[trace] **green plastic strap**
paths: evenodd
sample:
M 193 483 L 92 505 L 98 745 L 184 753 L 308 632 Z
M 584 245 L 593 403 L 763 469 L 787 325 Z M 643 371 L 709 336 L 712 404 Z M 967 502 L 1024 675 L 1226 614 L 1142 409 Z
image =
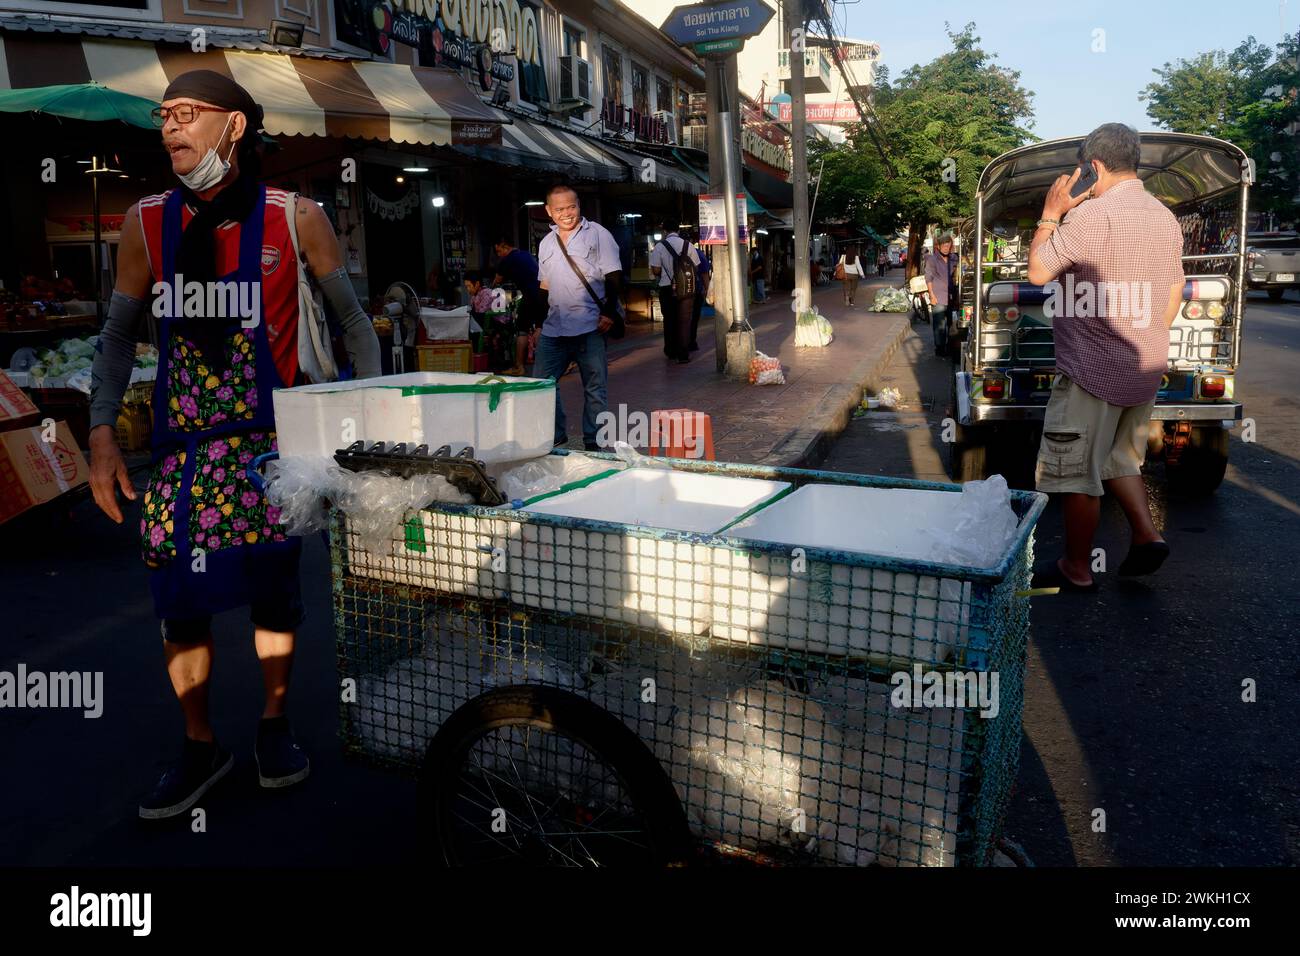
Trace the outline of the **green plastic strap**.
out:
M 406 550 L 419 553 L 425 553 L 426 549 L 424 529 L 421 519 L 418 515 L 409 519 L 404 525 L 405 533 L 405 544 Z
M 387 386 L 379 385 L 374 387 L 399 388 L 403 397 L 409 397 L 423 395 L 440 395 L 460 393 L 485 394 L 489 395 L 489 411 L 494 412 L 499 405 L 503 393 L 541 390 L 556 388 L 553 380 L 521 382 L 512 382 L 496 376 L 488 376 L 479 383 L 464 385 L 445 385 Z M 498 378 L 499 381 L 489 383 L 492 378 Z
M 548 498 L 585 487 L 596 481 L 620 472 L 623 469 L 612 468 L 580 480 L 562 485 L 559 489 L 539 495 L 524 501 L 524 505 L 530 505 Z
M 724 526 L 715 533 L 719 535 L 753 515 L 780 500 L 794 491 L 796 487 L 792 485 L 773 496 L 757 504 Z

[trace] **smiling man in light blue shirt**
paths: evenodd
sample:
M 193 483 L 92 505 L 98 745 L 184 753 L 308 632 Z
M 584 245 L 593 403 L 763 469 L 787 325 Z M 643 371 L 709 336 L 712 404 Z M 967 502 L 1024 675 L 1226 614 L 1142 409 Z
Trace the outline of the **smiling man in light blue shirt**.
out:
M 621 263 L 617 243 L 605 227 L 581 217 L 578 195 L 570 186 L 554 186 L 547 194 L 546 209 L 555 224 L 538 247 L 538 279 L 548 298 L 547 313 L 538 344 L 533 376 L 559 380 L 572 361 L 577 363 L 584 389 L 583 438 L 586 450 L 597 450 L 598 416 L 607 408 L 607 375 L 605 335 L 616 325 L 621 279 Z M 557 388 L 554 443 L 558 447 L 567 441 L 565 415 Z

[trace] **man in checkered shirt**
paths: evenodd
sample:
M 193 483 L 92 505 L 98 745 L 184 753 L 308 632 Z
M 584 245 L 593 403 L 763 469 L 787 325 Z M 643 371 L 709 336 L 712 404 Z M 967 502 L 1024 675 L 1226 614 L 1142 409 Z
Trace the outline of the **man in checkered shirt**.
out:
M 1144 188 L 1136 172 L 1140 154 L 1139 134 L 1127 125 L 1112 123 L 1094 129 L 1079 149 L 1080 164 L 1093 166 L 1098 178 L 1091 190 L 1073 198 L 1069 191 L 1081 172 L 1059 177 L 1051 187 L 1030 248 L 1028 278 L 1051 294 L 1045 309 L 1053 318 L 1057 371 L 1046 412 L 1036 471 L 1038 490 L 1062 493 L 1066 540 L 1065 555 L 1051 568 L 1035 576 L 1035 586 L 1055 586 L 1067 591 L 1096 591 L 1091 571 L 1092 540 L 1099 522 L 1101 495 L 1109 491 L 1121 504 L 1132 530 L 1132 545 L 1118 572 L 1122 577 L 1149 574 L 1160 568 L 1170 549 L 1153 524 L 1141 471 L 1156 392 L 1167 367 L 1169 329 L 1180 308 L 1184 278 L 1181 262 L 1182 234 L 1174 215 Z

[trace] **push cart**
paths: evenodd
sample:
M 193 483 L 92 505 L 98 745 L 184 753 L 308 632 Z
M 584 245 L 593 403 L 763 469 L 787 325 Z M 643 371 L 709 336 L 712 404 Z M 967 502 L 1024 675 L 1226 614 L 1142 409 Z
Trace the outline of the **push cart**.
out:
M 1014 535 L 993 566 L 981 568 L 758 540 L 746 515 L 718 533 L 668 530 L 575 516 L 514 502 L 503 506 L 436 504 L 412 516 L 392 539 L 364 538 L 338 510 L 329 519 L 343 746 L 348 754 L 418 776 L 420 827 L 431 857 L 452 864 L 602 865 L 744 860 L 785 864 L 898 865 L 988 865 L 997 842 L 1018 767 L 1033 530 L 1046 497 L 1013 491 Z M 854 489 L 961 494 L 959 486 L 794 469 L 668 459 L 671 472 L 770 482 L 789 506 L 809 485 L 828 496 Z M 954 688 L 964 680 L 995 688 L 993 702 L 920 697 L 921 675 Z M 900 674 L 918 680 L 914 696 L 898 702 Z

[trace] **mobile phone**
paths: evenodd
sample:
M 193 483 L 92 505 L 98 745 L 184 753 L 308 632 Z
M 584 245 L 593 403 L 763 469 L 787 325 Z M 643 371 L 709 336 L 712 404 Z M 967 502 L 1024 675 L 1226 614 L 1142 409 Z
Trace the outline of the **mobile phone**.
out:
M 1090 162 L 1080 164 L 1081 174 L 1070 190 L 1071 197 L 1077 197 L 1085 193 L 1095 185 L 1098 179 L 1097 175 L 1094 168 Z

